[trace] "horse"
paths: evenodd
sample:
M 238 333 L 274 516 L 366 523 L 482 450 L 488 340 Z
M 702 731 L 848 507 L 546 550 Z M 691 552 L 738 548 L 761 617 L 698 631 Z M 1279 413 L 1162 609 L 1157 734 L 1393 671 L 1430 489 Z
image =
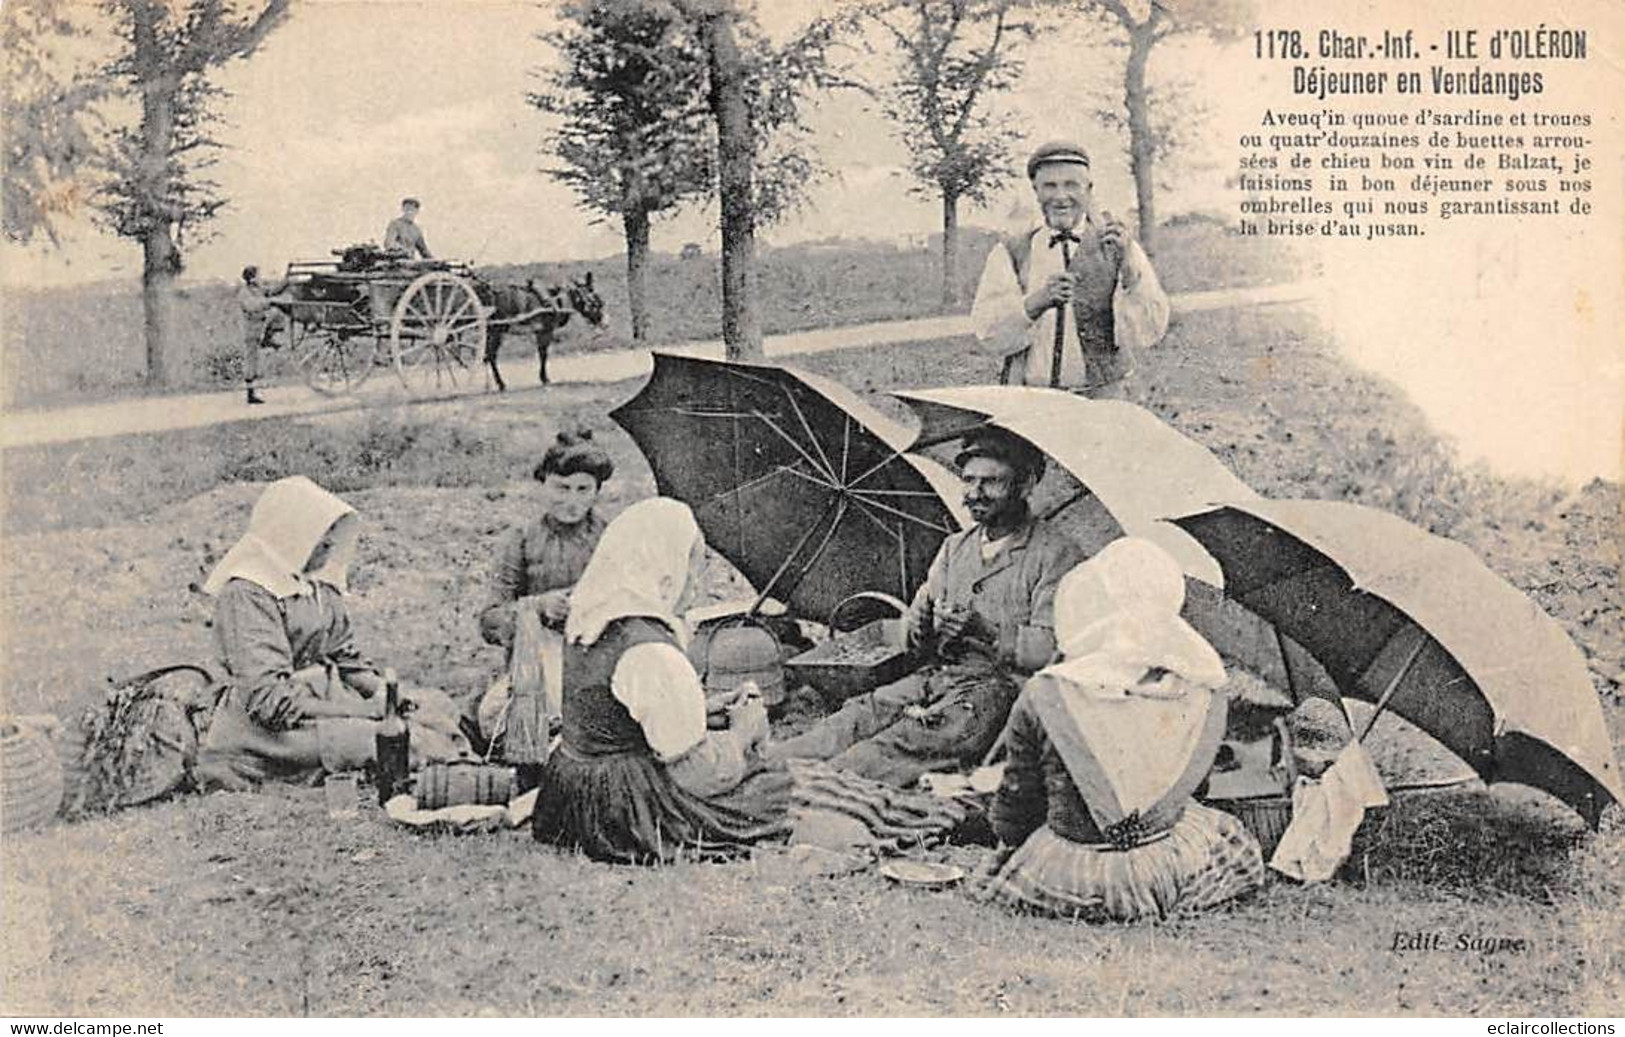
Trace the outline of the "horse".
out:
M 506 386 L 497 363 L 498 353 L 508 331 L 530 328 L 535 338 L 539 363 L 539 378 L 542 385 L 548 384 L 547 364 L 549 348 L 556 331 L 568 323 L 573 314 L 578 314 L 595 328 L 603 325 L 605 304 L 594 288 L 591 271 L 570 280 L 562 288 L 556 285 L 539 288 L 533 279 L 521 284 L 489 285 L 486 305 L 492 308 L 488 316 L 484 356 L 483 361 L 489 370 L 499 391 L 505 391 Z

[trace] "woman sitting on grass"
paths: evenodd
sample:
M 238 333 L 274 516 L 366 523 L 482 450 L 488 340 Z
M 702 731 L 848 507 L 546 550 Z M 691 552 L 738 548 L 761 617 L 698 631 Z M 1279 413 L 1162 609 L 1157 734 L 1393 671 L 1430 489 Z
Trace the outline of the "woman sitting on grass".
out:
M 1258 843 L 1232 816 L 1194 803 L 1192 795 L 1209 772 L 1225 728 L 1226 700 L 1214 690 L 1225 682 L 1223 663 L 1210 645 L 1180 617 L 1185 582 L 1178 563 L 1150 541 L 1126 537 L 1111 544 L 1061 579 L 1055 598 L 1056 631 L 1064 659 L 1029 679 L 1012 711 L 1006 735 L 1009 757 L 989 818 L 1001 843 L 985 893 L 1010 905 L 1086 920 L 1160 919 L 1213 906 L 1263 884 L 1263 864 Z
M 309 782 L 324 772 L 358 769 L 373 762 L 375 726 L 383 711 L 383 678 L 356 648 L 343 594 L 358 532 L 354 509 L 307 478 L 296 476 L 273 482 L 255 503 L 247 532 L 216 566 L 202 588 L 215 598 L 213 630 L 226 680 L 200 748 L 197 775 L 201 787 L 247 788 L 269 779 Z M 453 759 L 465 745 L 455 731 L 455 710 L 442 693 L 416 690 L 411 742 L 417 760 Z
M 840 815 L 879 840 L 941 833 L 963 817 L 955 807 L 817 769 L 793 777 L 786 765 L 767 761 L 761 751 L 769 737 L 766 711 L 753 686 L 742 685 L 742 695 L 708 703 L 701 681 L 684 652 L 687 636 L 681 614 L 699 593 L 706 544 L 686 504 L 657 497 L 629 507 L 609 525 L 575 589 L 565 630 L 562 738 L 544 767 L 533 825 L 535 839 L 582 851 L 595 860 L 636 863 L 670 861 L 685 851 L 717 856 L 735 853 L 759 841 L 791 835 L 794 819 Z M 708 712 L 727 725 L 720 730 L 708 727 Z
M 517 633 L 532 616 L 538 622 L 528 627 L 533 637 L 520 637 L 521 646 L 538 653 L 548 709 L 556 714 L 562 693 L 562 631 L 569 612 L 570 592 L 580 578 L 607 524 L 594 510 L 603 487 L 613 473 L 613 462 L 604 449 L 592 442 L 590 430 L 560 432 L 532 473 L 540 485 L 540 506 L 533 518 L 504 535 L 491 576 L 486 605 L 479 615 L 480 634 L 488 644 L 501 645 L 507 652 L 506 667 L 512 667 Z M 502 730 L 512 691 L 507 679 L 500 679 L 480 699 L 471 731 L 466 723 L 465 730 L 483 746 Z M 524 768 L 542 757 L 535 747 L 514 745 L 506 756 Z M 522 775 L 522 786 L 531 787 L 535 780 Z

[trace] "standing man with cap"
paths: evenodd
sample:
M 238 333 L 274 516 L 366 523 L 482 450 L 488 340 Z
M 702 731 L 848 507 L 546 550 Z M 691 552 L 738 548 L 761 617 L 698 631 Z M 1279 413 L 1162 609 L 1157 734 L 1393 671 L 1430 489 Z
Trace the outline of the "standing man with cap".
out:
M 389 222 L 382 245 L 385 252 L 403 254 L 409 259 L 419 256 L 424 259 L 433 259 L 421 229 L 414 222 L 420 207 L 419 199 L 408 197 L 401 202 L 401 215 Z
M 1127 394 L 1126 380 L 1134 373 L 1134 351 L 1155 345 L 1166 332 L 1170 306 L 1147 256 L 1118 219 L 1094 208 L 1089 157 L 1081 147 L 1071 142 L 1052 142 L 1039 147 L 1028 160 L 1027 172 L 1046 225 L 1011 237 L 997 245 L 988 256 L 972 310 L 972 324 L 981 346 L 1004 360 L 1001 380 L 1008 384 L 1065 388 L 1093 398 L 1124 398 Z
M 1053 595 L 1062 576 L 1085 558 L 1082 550 L 1066 536 L 1031 514 L 1028 497 L 1044 471 L 1045 457 L 1024 440 L 998 428 L 968 434 L 956 459 L 965 487 L 965 505 L 976 525 L 944 540 L 906 614 L 907 642 L 918 669 L 897 681 L 858 696 L 799 736 L 771 745 L 770 754 L 781 759 L 808 758 L 829 760 L 834 767 L 900 787 L 912 786 L 924 773 L 975 766 L 996 742 L 1024 679 L 1051 661 L 1054 652 Z

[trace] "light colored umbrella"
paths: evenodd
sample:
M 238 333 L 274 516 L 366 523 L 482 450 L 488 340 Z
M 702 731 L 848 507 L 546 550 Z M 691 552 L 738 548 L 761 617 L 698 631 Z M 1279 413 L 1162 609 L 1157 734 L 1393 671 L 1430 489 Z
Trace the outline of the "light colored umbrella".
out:
M 1256 498 L 1256 494 L 1207 449 L 1145 409 L 1123 401 L 1097 401 L 1049 388 L 978 386 L 894 392 L 915 414 L 922 425 L 911 449 L 918 451 L 958 439 L 978 429 L 992 425 L 1021 436 L 1072 476 L 1083 489 L 1045 512 L 1091 553 L 1122 534 L 1144 537 L 1159 545 L 1180 563 L 1188 578 L 1184 617 L 1230 661 L 1242 665 L 1269 684 L 1285 690 L 1294 702 L 1313 696 L 1337 701 L 1337 688 L 1316 660 L 1271 624 L 1221 594 L 1224 578 L 1221 567 L 1196 540 L 1167 520 L 1219 501 Z
M 1385 512 L 1345 502 L 1304 500 L 1268 501 L 1254 497 L 1179 518 L 1176 523 L 1201 542 L 1225 570 L 1227 595 L 1268 620 L 1312 654 L 1347 696 L 1378 703 L 1419 726 L 1468 763 L 1486 781 L 1516 781 L 1545 790 L 1567 803 L 1595 825 L 1604 806 L 1622 797 L 1618 767 L 1599 700 L 1580 651 L 1553 619 L 1459 543 L 1438 537 Z
M 1185 532 L 1165 521 L 1220 501 L 1248 499 L 1257 495 L 1204 447 L 1171 427 L 1150 411 L 1128 402 L 1086 399 L 1064 391 L 1043 388 L 979 386 L 893 392 L 914 410 L 922 425 L 912 450 L 918 450 L 959 438 L 980 427 L 995 425 L 1022 437 L 1075 477 L 1088 493 L 1066 505 L 1087 508 L 1096 502 L 1119 528 L 1101 531 L 1101 543 L 1083 545 L 1094 549 L 1121 533 L 1150 539 L 1172 555 L 1188 575 L 1216 588 L 1223 585 L 1223 572 L 1211 556 Z

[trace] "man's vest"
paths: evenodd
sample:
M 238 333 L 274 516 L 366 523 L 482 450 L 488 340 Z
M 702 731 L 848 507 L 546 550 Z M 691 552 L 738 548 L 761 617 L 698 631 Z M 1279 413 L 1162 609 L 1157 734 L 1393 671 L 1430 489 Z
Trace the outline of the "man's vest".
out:
M 1126 374 L 1126 365 L 1119 356 L 1114 333 L 1113 295 L 1117 284 L 1118 270 L 1092 227 L 1086 225 L 1079 228 L 1079 241 L 1073 245 L 1070 270 L 1077 282 L 1070 308 L 1083 354 L 1085 368 L 1093 381 L 1117 380 Z M 1003 241 L 1021 290 L 1028 292 L 1027 273 L 1035 240 L 1042 238 L 1044 246 L 1048 247 L 1047 226 L 1021 234 L 1006 236 Z M 1025 354 L 1018 353 L 1006 358 L 1001 376 L 1001 383 L 1011 384 L 1016 373 L 1015 364 L 1025 362 Z M 1050 369 L 1047 356 L 1044 369 Z

